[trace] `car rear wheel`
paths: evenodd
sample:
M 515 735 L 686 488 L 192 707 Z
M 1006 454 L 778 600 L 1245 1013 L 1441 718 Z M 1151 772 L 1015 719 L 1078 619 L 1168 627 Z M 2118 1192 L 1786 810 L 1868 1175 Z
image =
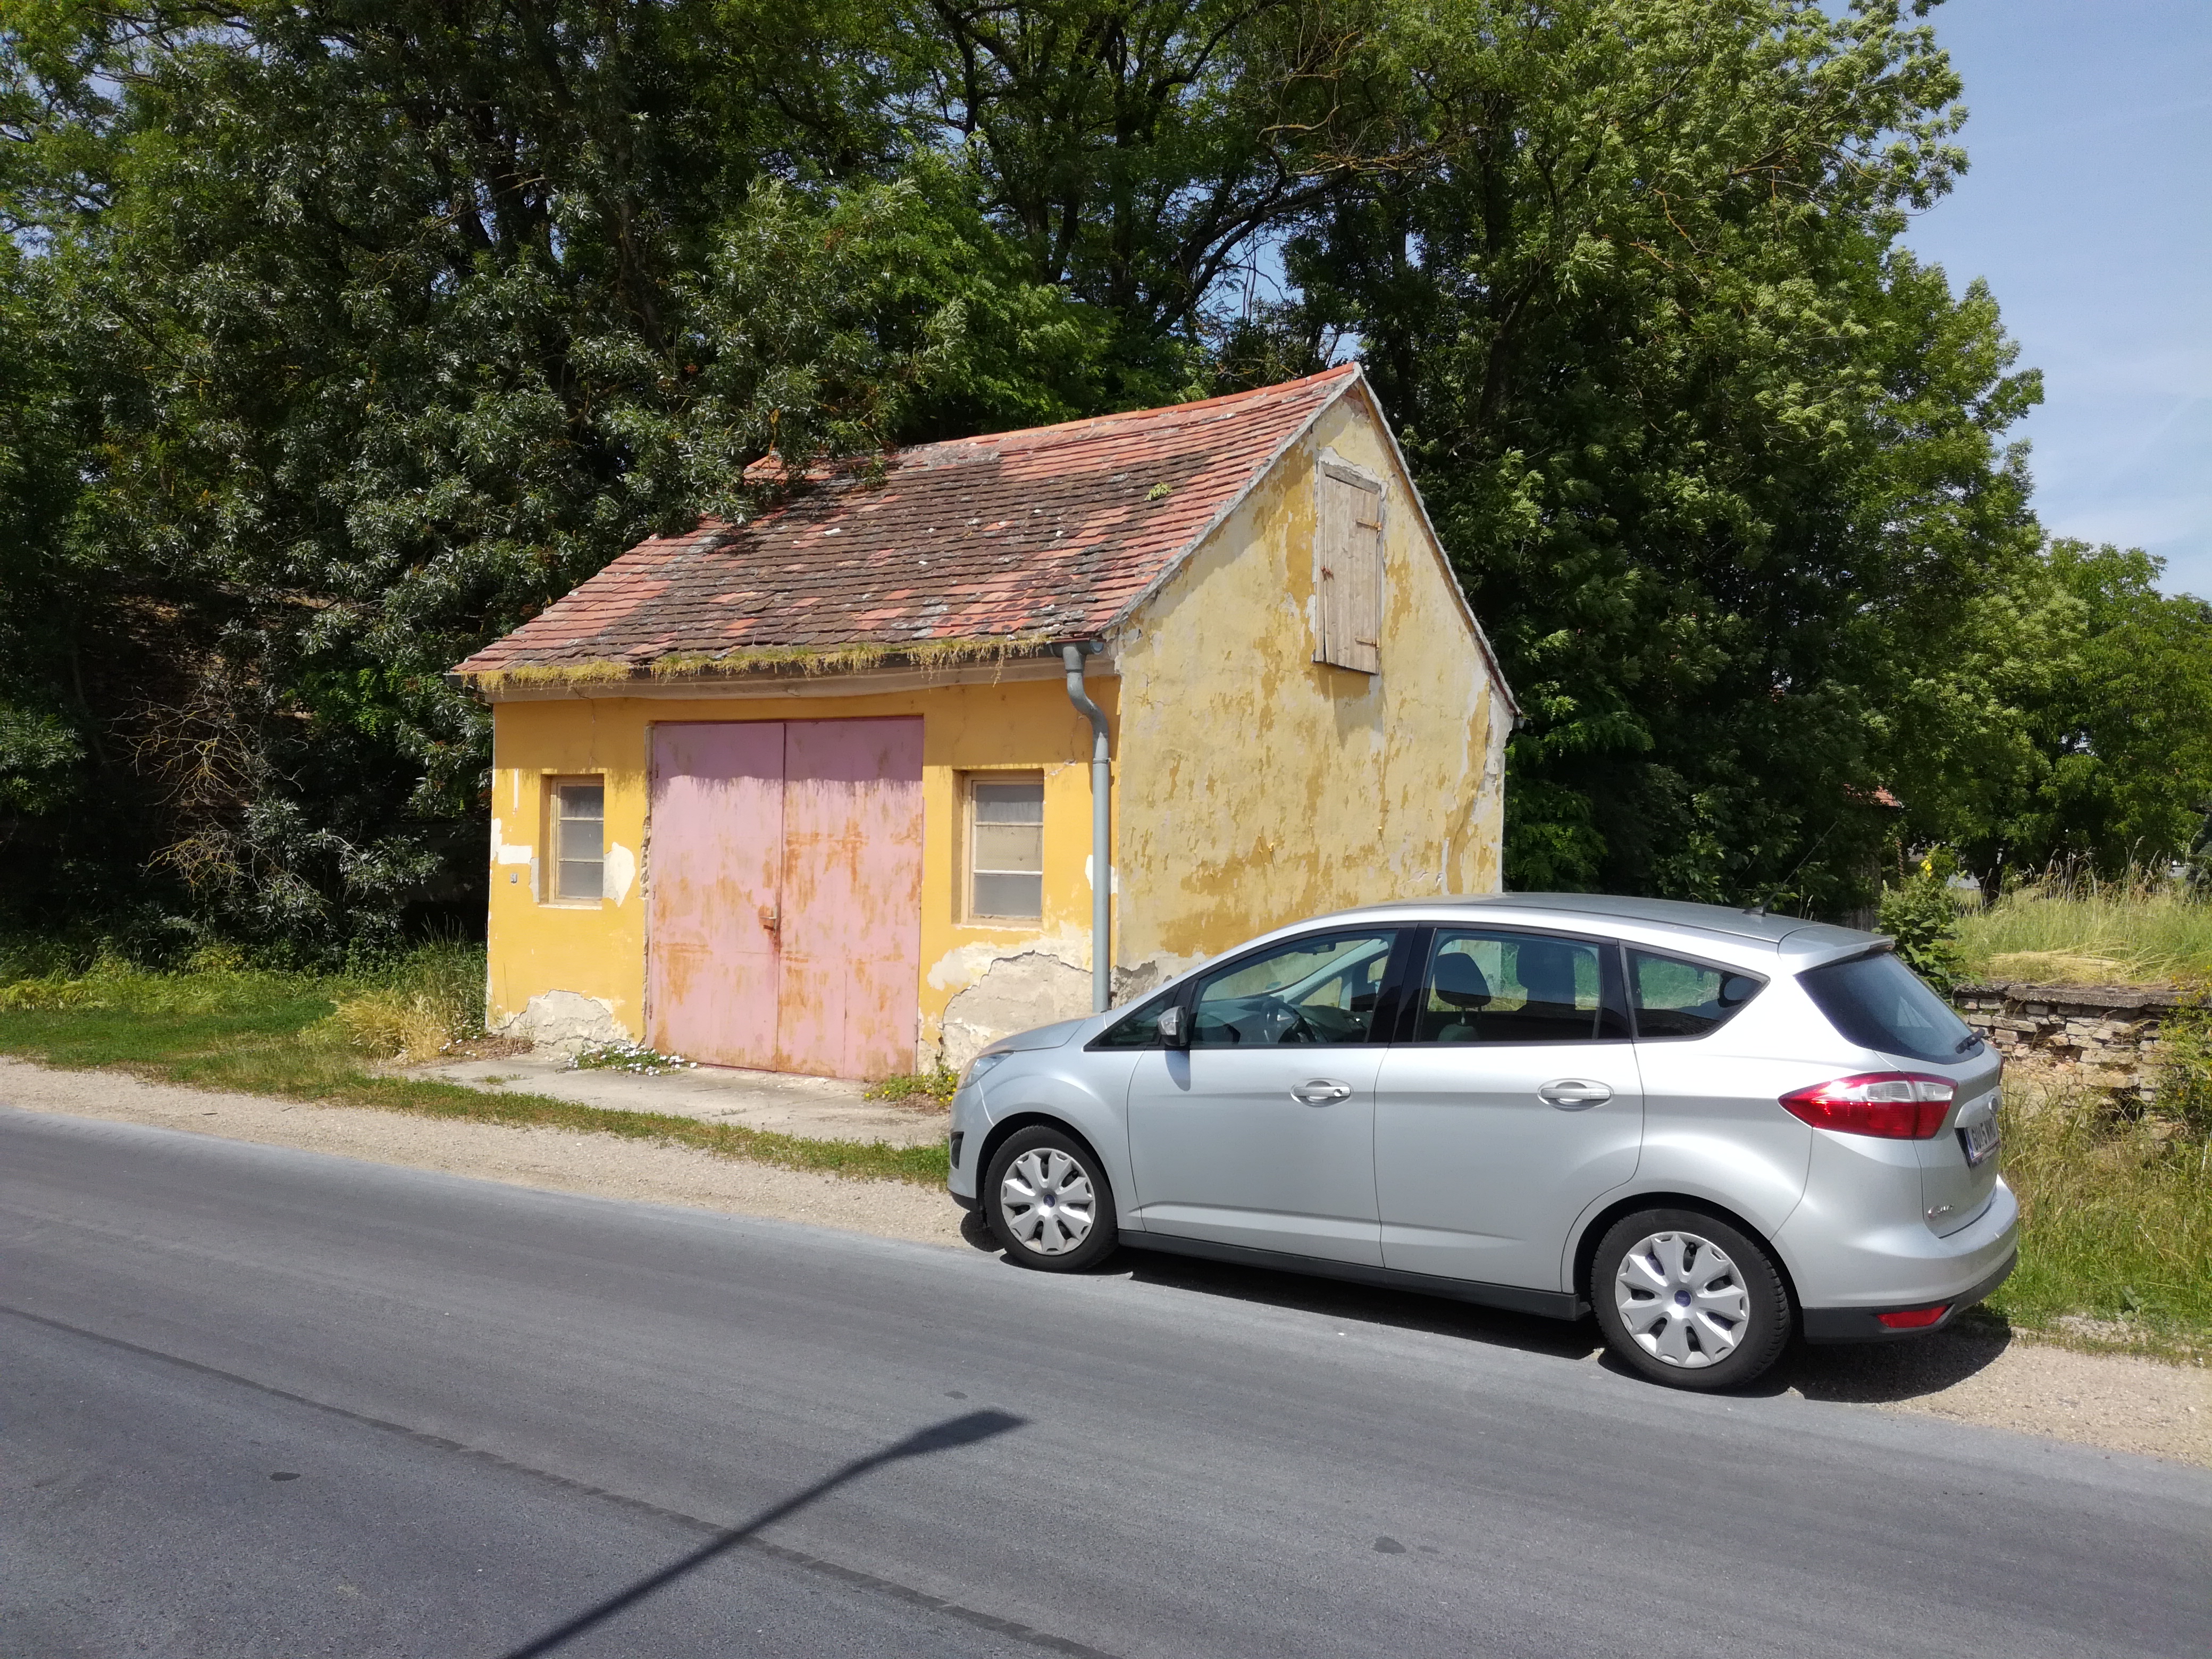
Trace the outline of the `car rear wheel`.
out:
M 1613 1353 L 1639 1374 L 1667 1386 L 1695 1390 L 1721 1389 L 1747 1383 L 1770 1369 L 1786 1346 L 1794 1322 L 1790 1298 L 1768 1251 L 1739 1229 L 1700 1211 L 1650 1210 L 1625 1217 L 1607 1231 L 1593 1259 L 1589 1290 L 1599 1323 Z
M 1018 1130 L 996 1150 L 986 1175 L 981 1194 L 990 1228 L 1012 1262 L 1042 1271 L 1070 1273 L 1088 1270 L 1114 1249 L 1118 1237 L 1109 1186 L 1094 1153 L 1074 1137 L 1042 1124 Z

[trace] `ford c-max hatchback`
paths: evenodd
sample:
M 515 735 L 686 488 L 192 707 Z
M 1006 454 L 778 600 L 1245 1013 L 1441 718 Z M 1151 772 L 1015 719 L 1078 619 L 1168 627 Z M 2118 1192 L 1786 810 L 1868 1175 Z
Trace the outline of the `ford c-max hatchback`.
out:
M 1327 1274 L 1571 1319 L 1593 1312 L 1611 1348 L 1636 1371 L 1669 1386 L 1713 1389 L 1747 1382 L 1771 1365 L 1795 1330 L 1814 1343 L 1892 1340 L 1939 1328 L 2001 1284 L 2015 1260 L 2018 1206 L 1997 1174 L 1999 1059 L 1873 934 L 1719 907 L 1577 895 L 1516 895 L 1379 904 L 1280 928 L 1182 976 L 1138 1004 L 994 1043 L 969 1066 L 952 1105 L 951 1192 L 983 1216 L 1013 1262 L 1048 1271 L 1081 1271 L 1121 1244 Z

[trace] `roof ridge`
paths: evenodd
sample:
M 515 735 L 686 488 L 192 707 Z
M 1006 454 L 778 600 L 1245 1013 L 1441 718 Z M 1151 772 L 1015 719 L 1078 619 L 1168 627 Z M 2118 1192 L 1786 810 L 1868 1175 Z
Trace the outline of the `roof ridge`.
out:
M 1075 428 L 1150 419 L 1183 416 L 1243 402 L 1280 399 L 1285 393 L 1294 393 L 1318 382 L 1357 377 L 1360 367 L 1355 360 L 1297 379 L 1192 401 L 1090 416 L 1033 427 L 1004 429 L 909 446 L 890 453 L 901 457 L 919 452 L 987 443 L 1007 438 L 1031 439 L 1045 434 L 1071 433 Z

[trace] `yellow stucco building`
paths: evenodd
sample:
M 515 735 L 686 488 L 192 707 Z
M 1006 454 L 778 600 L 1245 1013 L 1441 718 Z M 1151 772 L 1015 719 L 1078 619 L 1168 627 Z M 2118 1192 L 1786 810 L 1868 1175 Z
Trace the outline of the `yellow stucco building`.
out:
M 493 1027 L 549 1042 L 628 1038 L 706 1061 L 854 1077 L 954 1064 L 1004 1032 L 1088 1011 L 1101 989 L 1093 942 L 1103 921 L 1115 1001 L 1273 924 L 1388 896 L 1495 890 L 1499 883 L 1504 749 L 1516 709 L 1365 381 L 1354 367 L 1212 401 L 900 451 L 874 467 L 804 482 L 759 519 L 649 541 L 458 670 L 495 708 L 488 1013 Z M 1101 734 L 1112 762 L 1107 823 L 1095 811 Z

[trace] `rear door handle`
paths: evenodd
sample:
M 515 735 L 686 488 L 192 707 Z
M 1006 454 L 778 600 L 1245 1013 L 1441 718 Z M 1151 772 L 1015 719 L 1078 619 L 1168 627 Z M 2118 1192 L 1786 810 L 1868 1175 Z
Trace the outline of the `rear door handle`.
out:
M 1547 1083 L 1536 1091 L 1540 1098 L 1559 1109 L 1577 1110 L 1603 1103 L 1612 1097 L 1613 1091 L 1609 1086 L 1600 1081 L 1568 1079 Z
M 1293 1086 L 1290 1092 L 1293 1099 L 1310 1106 L 1321 1106 L 1339 1103 L 1350 1097 L 1354 1091 L 1351 1085 L 1341 1081 L 1317 1079 Z

